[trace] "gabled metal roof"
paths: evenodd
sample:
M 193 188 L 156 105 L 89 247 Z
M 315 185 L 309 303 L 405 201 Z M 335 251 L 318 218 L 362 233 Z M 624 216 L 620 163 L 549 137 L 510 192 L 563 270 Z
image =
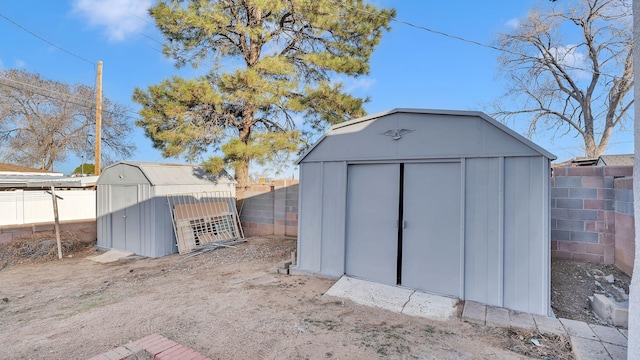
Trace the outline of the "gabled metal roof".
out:
M 236 181 L 225 171 L 217 175 L 213 175 L 208 173 L 200 166 L 188 164 L 173 164 L 145 162 L 122 161 L 106 167 L 103 171 L 103 173 L 110 168 L 123 164 L 136 167 L 143 173 L 151 185 L 180 185 L 201 184 L 224 183 L 236 183 Z
M 551 160 L 558 158 L 553 154 L 549 152 L 513 130 L 482 112 L 472 111 L 447 110 L 431 109 L 396 108 L 391 110 L 362 117 L 331 126 L 327 132 L 315 143 L 301 155 L 295 164 L 300 164 L 306 156 L 327 137 L 332 135 L 335 130 L 354 125 L 363 122 L 368 121 L 398 113 L 404 113 L 440 115 L 469 116 L 481 118 L 487 122 L 511 136 L 528 147 Z

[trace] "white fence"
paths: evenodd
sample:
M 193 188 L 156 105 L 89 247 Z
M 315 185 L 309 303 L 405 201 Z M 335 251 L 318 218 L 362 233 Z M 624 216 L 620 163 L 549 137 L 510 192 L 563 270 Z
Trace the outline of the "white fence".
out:
M 16 225 L 49 222 L 54 222 L 52 195 L 44 190 L 16 190 L 14 191 L 4 191 L 0 192 L 0 226 L 5 225 Z M 59 221 L 94 219 L 96 218 L 96 190 L 56 190 L 56 194 L 58 202 Z

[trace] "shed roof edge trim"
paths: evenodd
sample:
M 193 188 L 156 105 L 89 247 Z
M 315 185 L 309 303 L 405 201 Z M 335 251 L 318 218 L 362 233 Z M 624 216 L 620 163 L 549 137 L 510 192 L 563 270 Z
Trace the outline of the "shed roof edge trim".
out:
M 477 116 L 488 122 L 492 125 L 505 132 L 532 149 L 551 160 L 557 159 L 556 156 L 503 124 L 484 113 L 479 111 L 448 110 L 436 109 L 399 108 L 395 108 L 390 110 L 369 115 L 344 122 L 339 124 L 333 125 L 322 135 L 320 139 L 316 142 L 299 157 L 295 163 L 300 164 L 308 154 L 326 138 L 327 134 L 333 130 L 382 117 L 398 113 L 430 114 L 437 115 Z
M 198 165 L 186 164 L 156 163 L 152 162 L 142 162 L 130 161 L 122 160 L 124 161 L 119 161 L 104 168 L 101 173 L 110 168 L 122 164 L 132 166 L 138 168 L 142 173 L 149 183 L 150 185 L 155 186 L 159 185 L 151 180 L 151 178 L 145 170 L 145 166 L 169 166 L 182 167 L 201 168 Z M 231 179 L 233 184 L 238 182 L 225 170 L 219 174 L 224 175 Z M 96 185 L 98 182 L 96 180 Z

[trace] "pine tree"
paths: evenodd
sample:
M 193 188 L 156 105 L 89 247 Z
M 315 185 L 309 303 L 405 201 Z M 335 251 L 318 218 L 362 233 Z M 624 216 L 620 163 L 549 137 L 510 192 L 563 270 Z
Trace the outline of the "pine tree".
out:
M 193 161 L 211 150 L 221 150 L 224 156 L 211 158 L 203 163 L 208 170 L 217 171 L 225 165 L 233 166 L 239 187 L 247 185 L 249 162 L 266 163 L 279 154 L 298 151 L 301 141 L 301 135 L 294 122 L 295 117 L 303 117 L 312 129 L 321 130 L 327 125 L 364 115 L 363 103 L 368 100 L 349 95 L 337 79 L 341 76 L 357 77 L 368 74 L 370 56 L 396 11 L 389 9 L 379 9 L 360 0 L 193 0 L 187 1 L 163 0 L 149 10 L 158 28 L 166 38 L 165 55 L 175 60 L 178 67 L 189 65 L 200 68 L 205 64 L 214 63 L 206 71 L 207 75 L 194 79 L 170 78 L 145 90 L 136 89 L 132 99 L 142 105 L 141 118 L 138 123 L 166 157 L 184 156 Z

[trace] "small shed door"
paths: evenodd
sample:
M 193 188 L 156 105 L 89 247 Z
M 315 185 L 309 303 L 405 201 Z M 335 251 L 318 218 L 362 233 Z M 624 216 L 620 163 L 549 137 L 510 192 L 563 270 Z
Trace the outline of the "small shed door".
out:
M 136 253 L 140 253 L 139 223 L 138 190 L 136 185 L 132 186 L 112 186 L 112 205 L 114 210 L 112 214 L 112 247 L 116 249 L 124 250 Z
M 404 164 L 403 208 L 402 259 L 401 281 L 402 285 L 435 293 L 460 297 L 460 272 L 461 250 L 460 232 L 461 210 L 461 184 L 460 163 L 424 163 L 420 164 Z
M 399 207 L 399 164 L 376 164 L 374 165 L 349 165 L 348 170 L 348 190 L 345 269 L 346 274 L 386 284 L 396 285 L 398 238 L 398 230 L 397 226 Z

